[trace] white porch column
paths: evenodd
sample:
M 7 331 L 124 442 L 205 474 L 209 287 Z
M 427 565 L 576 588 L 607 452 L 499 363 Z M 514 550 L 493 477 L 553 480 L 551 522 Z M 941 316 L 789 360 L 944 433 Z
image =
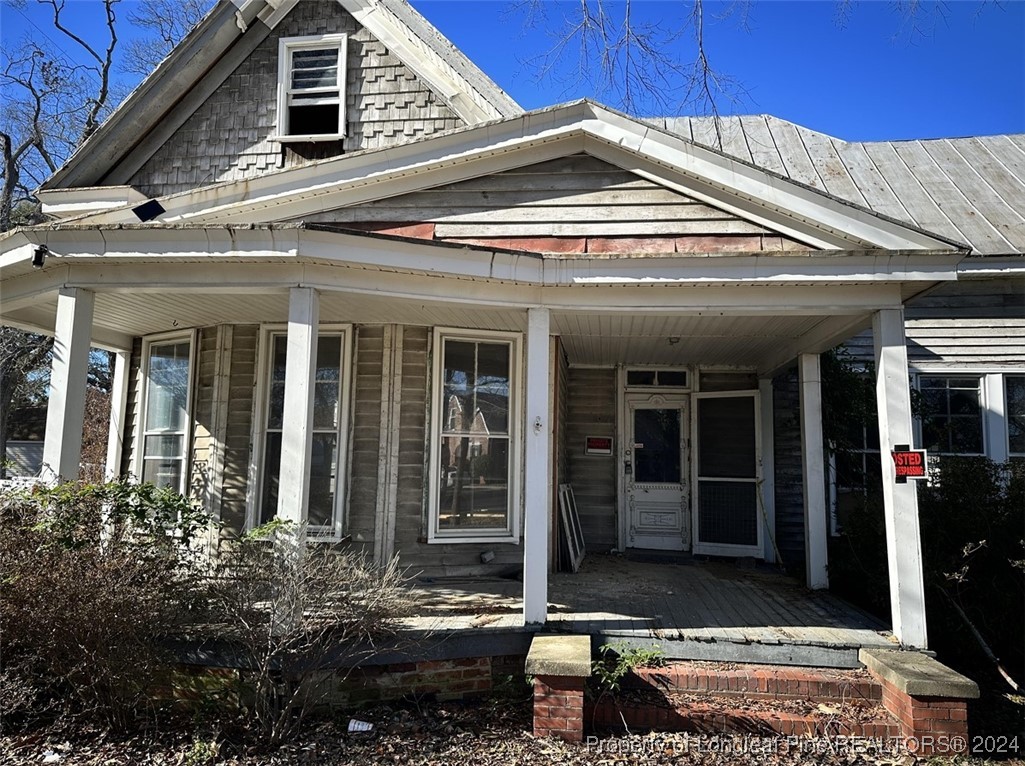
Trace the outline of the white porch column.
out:
M 313 405 L 315 381 L 319 316 L 319 294 L 312 288 L 295 287 L 290 290 L 282 432 L 282 449 L 279 479 L 277 517 L 299 524 L 306 518 L 309 496 L 312 449 Z
M 775 524 L 775 513 L 774 416 L 774 398 L 772 378 L 760 378 L 759 382 L 761 433 L 761 476 L 759 489 L 764 516 L 760 521 L 766 527 L 763 545 L 763 555 L 766 562 L 776 563 Z
M 110 408 L 108 441 L 105 468 L 105 478 L 109 481 L 115 479 L 121 475 L 121 464 L 128 389 L 128 379 L 130 356 L 130 351 L 116 351 L 114 355 L 114 368 L 112 372 L 112 384 Z
M 800 415 L 804 502 L 805 548 L 807 587 L 814 589 L 828 588 L 828 549 L 824 443 L 823 439 L 820 358 L 818 354 L 800 354 L 798 358 L 800 397 Z
M 913 480 L 900 485 L 895 482 L 895 467 L 890 455 L 896 445 L 913 445 L 913 438 L 909 383 L 903 309 L 885 309 L 876 312 L 873 318 L 873 328 L 876 370 L 876 386 L 887 552 L 893 632 L 902 645 L 917 648 L 926 648 L 927 638 L 922 563 L 916 484 Z
M 78 478 L 80 465 L 88 364 L 93 316 L 94 296 L 92 292 L 78 288 L 60 288 L 58 298 L 44 445 L 43 471 L 50 470 L 55 478 L 74 480 Z
M 550 462 L 548 452 L 550 425 L 548 412 L 550 371 L 549 360 L 550 314 L 547 308 L 533 308 L 528 311 L 526 366 L 526 436 L 524 474 L 524 569 L 523 586 L 524 624 L 545 624 L 547 617 L 547 607 L 550 487 L 549 480 Z

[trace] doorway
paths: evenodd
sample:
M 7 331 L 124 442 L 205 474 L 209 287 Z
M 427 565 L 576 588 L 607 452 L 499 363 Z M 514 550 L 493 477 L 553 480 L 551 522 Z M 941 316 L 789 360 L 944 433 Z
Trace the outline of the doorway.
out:
M 680 394 L 644 393 L 626 393 L 625 398 L 625 428 L 622 462 L 624 496 L 623 503 L 627 529 L 626 547 L 672 551 L 690 550 L 690 499 L 688 471 L 689 396 Z

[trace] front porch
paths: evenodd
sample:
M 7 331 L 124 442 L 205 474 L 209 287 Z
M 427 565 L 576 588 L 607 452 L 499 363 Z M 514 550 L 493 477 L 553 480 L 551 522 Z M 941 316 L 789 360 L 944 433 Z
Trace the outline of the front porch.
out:
M 663 561 L 641 561 L 618 555 L 588 555 L 578 573 L 556 573 L 550 576 L 547 631 L 591 636 L 594 649 L 611 642 L 647 648 L 657 644 L 667 658 L 821 667 L 860 667 L 858 652 L 862 648 L 895 648 L 898 643 L 883 623 L 824 590 L 813 591 L 769 567 L 734 563 L 730 561 L 684 557 Z M 522 626 L 522 582 L 501 578 L 424 578 L 414 581 L 413 590 L 422 603 L 422 615 L 407 622 L 411 629 L 432 632 L 430 652 L 449 658 L 457 655 L 460 647 L 485 647 L 497 654 L 525 652 L 535 628 Z

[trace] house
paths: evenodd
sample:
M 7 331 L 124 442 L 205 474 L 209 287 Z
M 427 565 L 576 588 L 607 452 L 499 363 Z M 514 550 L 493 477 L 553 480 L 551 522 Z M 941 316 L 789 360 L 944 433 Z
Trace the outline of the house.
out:
M 360 546 L 428 574 L 479 577 L 510 567 L 523 569 L 521 626 L 549 621 L 549 577 L 558 539 L 556 487 L 573 485 L 588 548 L 802 561 L 807 588 L 828 587 L 828 461 L 823 442 L 819 355 L 845 341 L 874 364 L 880 419 L 864 449 L 884 455 L 905 444 L 1002 458 L 1023 453 L 1025 136 L 851 144 L 768 116 L 727 119 L 721 147 L 706 118 L 638 120 L 585 100 L 527 113 L 402 0 L 222 1 L 39 192 L 50 223 L 7 233 L 0 241 L 0 320 L 56 335 L 44 462 L 59 477 L 77 475 L 88 347 L 117 352 L 109 466 L 192 494 L 231 529 L 252 528 L 275 517 L 306 522 L 318 541 Z M 892 459 L 880 460 L 891 577 L 892 635 L 905 648 L 927 647 L 915 482 L 897 483 Z M 910 407 L 911 382 L 944 406 L 919 435 Z M 781 373 L 796 368 L 795 387 Z

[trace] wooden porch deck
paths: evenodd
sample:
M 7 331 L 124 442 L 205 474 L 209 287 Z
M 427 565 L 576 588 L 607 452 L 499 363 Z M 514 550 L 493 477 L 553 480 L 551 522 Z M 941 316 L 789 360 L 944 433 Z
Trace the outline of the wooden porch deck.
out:
M 806 590 L 799 582 L 761 566 L 744 568 L 730 562 L 681 558 L 658 563 L 632 560 L 616 555 L 588 555 L 578 574 L 558 573 L 551 576 L 549 586 L 549 620 L 544 631 L 591 635 L 596 648 L 607 642 L 646 647 L 657 645 L 670 658 L 830 667 L 858 667 L 857 653 L 861 647 L 895 647 L 893 635 L 879 621 L 827 592 Z M 415 588 L 424 606 L 422 616 L 410 621 L 410 628 L 429 628 L 445 642 L 458 638 L 476 643 L 514 645 L 513 635 L 534 632 L 522 626 L 522 587 L 519 581 L 496 578 L 460 578 L 418 582 Z

